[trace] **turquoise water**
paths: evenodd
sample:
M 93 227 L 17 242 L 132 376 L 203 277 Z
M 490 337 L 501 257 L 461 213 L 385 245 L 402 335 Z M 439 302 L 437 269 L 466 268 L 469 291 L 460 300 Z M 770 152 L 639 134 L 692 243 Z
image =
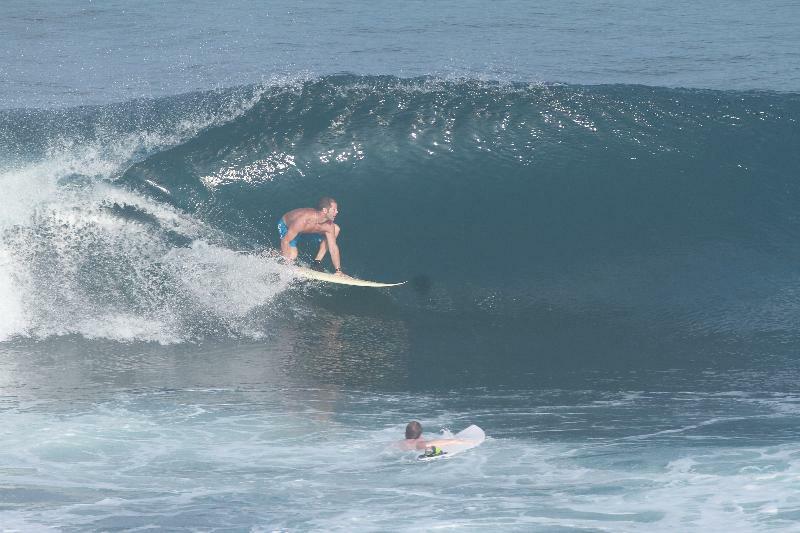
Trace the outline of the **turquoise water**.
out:
M 797 260 L 800 150 L 796 6 L 788 2 L 669 5 L 614 2 L 595 6 L 509 2 L 387 6 L 234 3 L 225 11 L 206 3 L 177 6 L 66 3 L 55 7 L 14 2 L 6 6 L 0 29 L 9 38 L 0 71 L 0 186 L 5 195 L 0 217 L 0 530 L 362 531 L 434 529 L 536 531 L 791 530 L 798 519 Z M 314 203 L 323 194 L 338 199 L 344 270 L 366 278 L 410 281 L 395 290 L 372 290 L 303 283 L 276 260 L 276 220 L 289 209 Z M 391 447 L 411 418 L 421 420 L 428 434 L 479 424 L 489 436 L 483 445 L 449 460 L 423 464 Z
M 446 526 L 469 530 L 499 528 L 512 530 L 603 529 L 790 529 L 797 520 L 797 395 L 791 392 L 745 391 L 781 381 L 756 370 L 688 376 L 678 370 L 654 374 L 649 384 L 623 374 L 595 373 L 582 382 L 555 387 L 532 380 L 524 390 L 500 386 L 454 388 L 444 391 L 394 390 L 390 383 L 404 375 L 404 362 L 394 353 L 379 363 L 343 359 L 339 368 L 317 352 L 278 350 L 279 343 L 123 348 L 106 342 L 60 341 L 4 349 L 4 375 L 27 381 L 23 388 L 5 380 L 3 388 L 23 391 L 16 397 L 3 399 L 3 523 L 7 529 L 30 530 L 47 524 L 64 530 L 161 528 L 241 530 L 417 530 Z M 477 420 L 493 434 L 482 446 L 445 462 L 421 463 L 390 448 L 409 418 L 420 418 L 426 428 L 461 427 Z M 413 514 L 413 525 L 397 519 Z M 631 390 L 632 382 L 649 390 Z

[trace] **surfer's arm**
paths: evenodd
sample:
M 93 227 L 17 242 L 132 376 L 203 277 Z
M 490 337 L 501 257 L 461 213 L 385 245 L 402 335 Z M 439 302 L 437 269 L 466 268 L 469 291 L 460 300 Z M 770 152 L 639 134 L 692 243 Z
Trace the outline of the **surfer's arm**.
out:
M 334 267 L 337 274 L 342 274 L 341 267 L 340 254 L 338 246 L 336 242 L 336 237 L 335 232 L 332 227 L 332 231 L 325 231 L 325 241 L 327 245 L 328 251 L 330 253 L 331 261 Z

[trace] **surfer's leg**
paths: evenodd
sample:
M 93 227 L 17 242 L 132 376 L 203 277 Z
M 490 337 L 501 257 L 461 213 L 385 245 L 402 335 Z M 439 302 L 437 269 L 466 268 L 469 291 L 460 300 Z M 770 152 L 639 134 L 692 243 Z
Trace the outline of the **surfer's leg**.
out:
M 299 235 L 289 243 L 290 247 L 288 260 L 295 261 L 298 255 L 297 242 Z M 280 238 L 283 239 L 288 231 L 288 227 L 282 217 L 278 224 L 278 230 Z

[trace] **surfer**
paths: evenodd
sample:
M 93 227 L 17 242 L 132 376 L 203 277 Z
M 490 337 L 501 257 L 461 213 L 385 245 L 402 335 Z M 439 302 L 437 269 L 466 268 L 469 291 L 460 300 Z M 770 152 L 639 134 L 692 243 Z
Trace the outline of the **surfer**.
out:
M 333 198 L 324 197 L 319 200 L 317 209 L 309 208 L 299 208 L 288 212 L 281 217 L 278 225 L 278 229 L 281 240 L 281 254 L 287 261 L 294 262 L 298 256 L 297 239 L 310 240 L 319 244 L 319 248 L 312 265 L 313 270 L 324 271 L 322 261 L 327 253 L 330 252 L 331 261 L 335 269 L 335 275 L 343 275 L 341 267 L 340 252 L 336 240 L 340 232 L 340 227 L 333 222 L 338 213 L 338 204 Z
M 399 443 L 401 448 L 407 450 L 426 450 L 426 455 L 432 452 L 433 455 L 440 455 L 442 446 L 465 444 L 469 444 L 472 442 L 459 439 L 441 439 L 425 440 L 422 436 L 423 430 L 421 424 L 417 421 L 412 421 L 407 424 L 405 431 L 405 439 Z

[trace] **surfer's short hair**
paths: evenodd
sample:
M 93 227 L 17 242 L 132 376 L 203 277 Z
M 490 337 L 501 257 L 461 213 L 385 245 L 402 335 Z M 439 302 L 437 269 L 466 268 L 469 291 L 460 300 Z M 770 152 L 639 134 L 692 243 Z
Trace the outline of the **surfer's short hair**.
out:
M 336 200 L 330 197 L 323 197 L 319 200 L 318 205 L 318 209 L 320 210 L 331 207 L 332 203 L 336 203 Z
M 405 433 L 405 439 L 416 439 L 420 437 L 422 433 L 422 427 L 420 423 L 416 421 L 412 421 L 406 426 Z

